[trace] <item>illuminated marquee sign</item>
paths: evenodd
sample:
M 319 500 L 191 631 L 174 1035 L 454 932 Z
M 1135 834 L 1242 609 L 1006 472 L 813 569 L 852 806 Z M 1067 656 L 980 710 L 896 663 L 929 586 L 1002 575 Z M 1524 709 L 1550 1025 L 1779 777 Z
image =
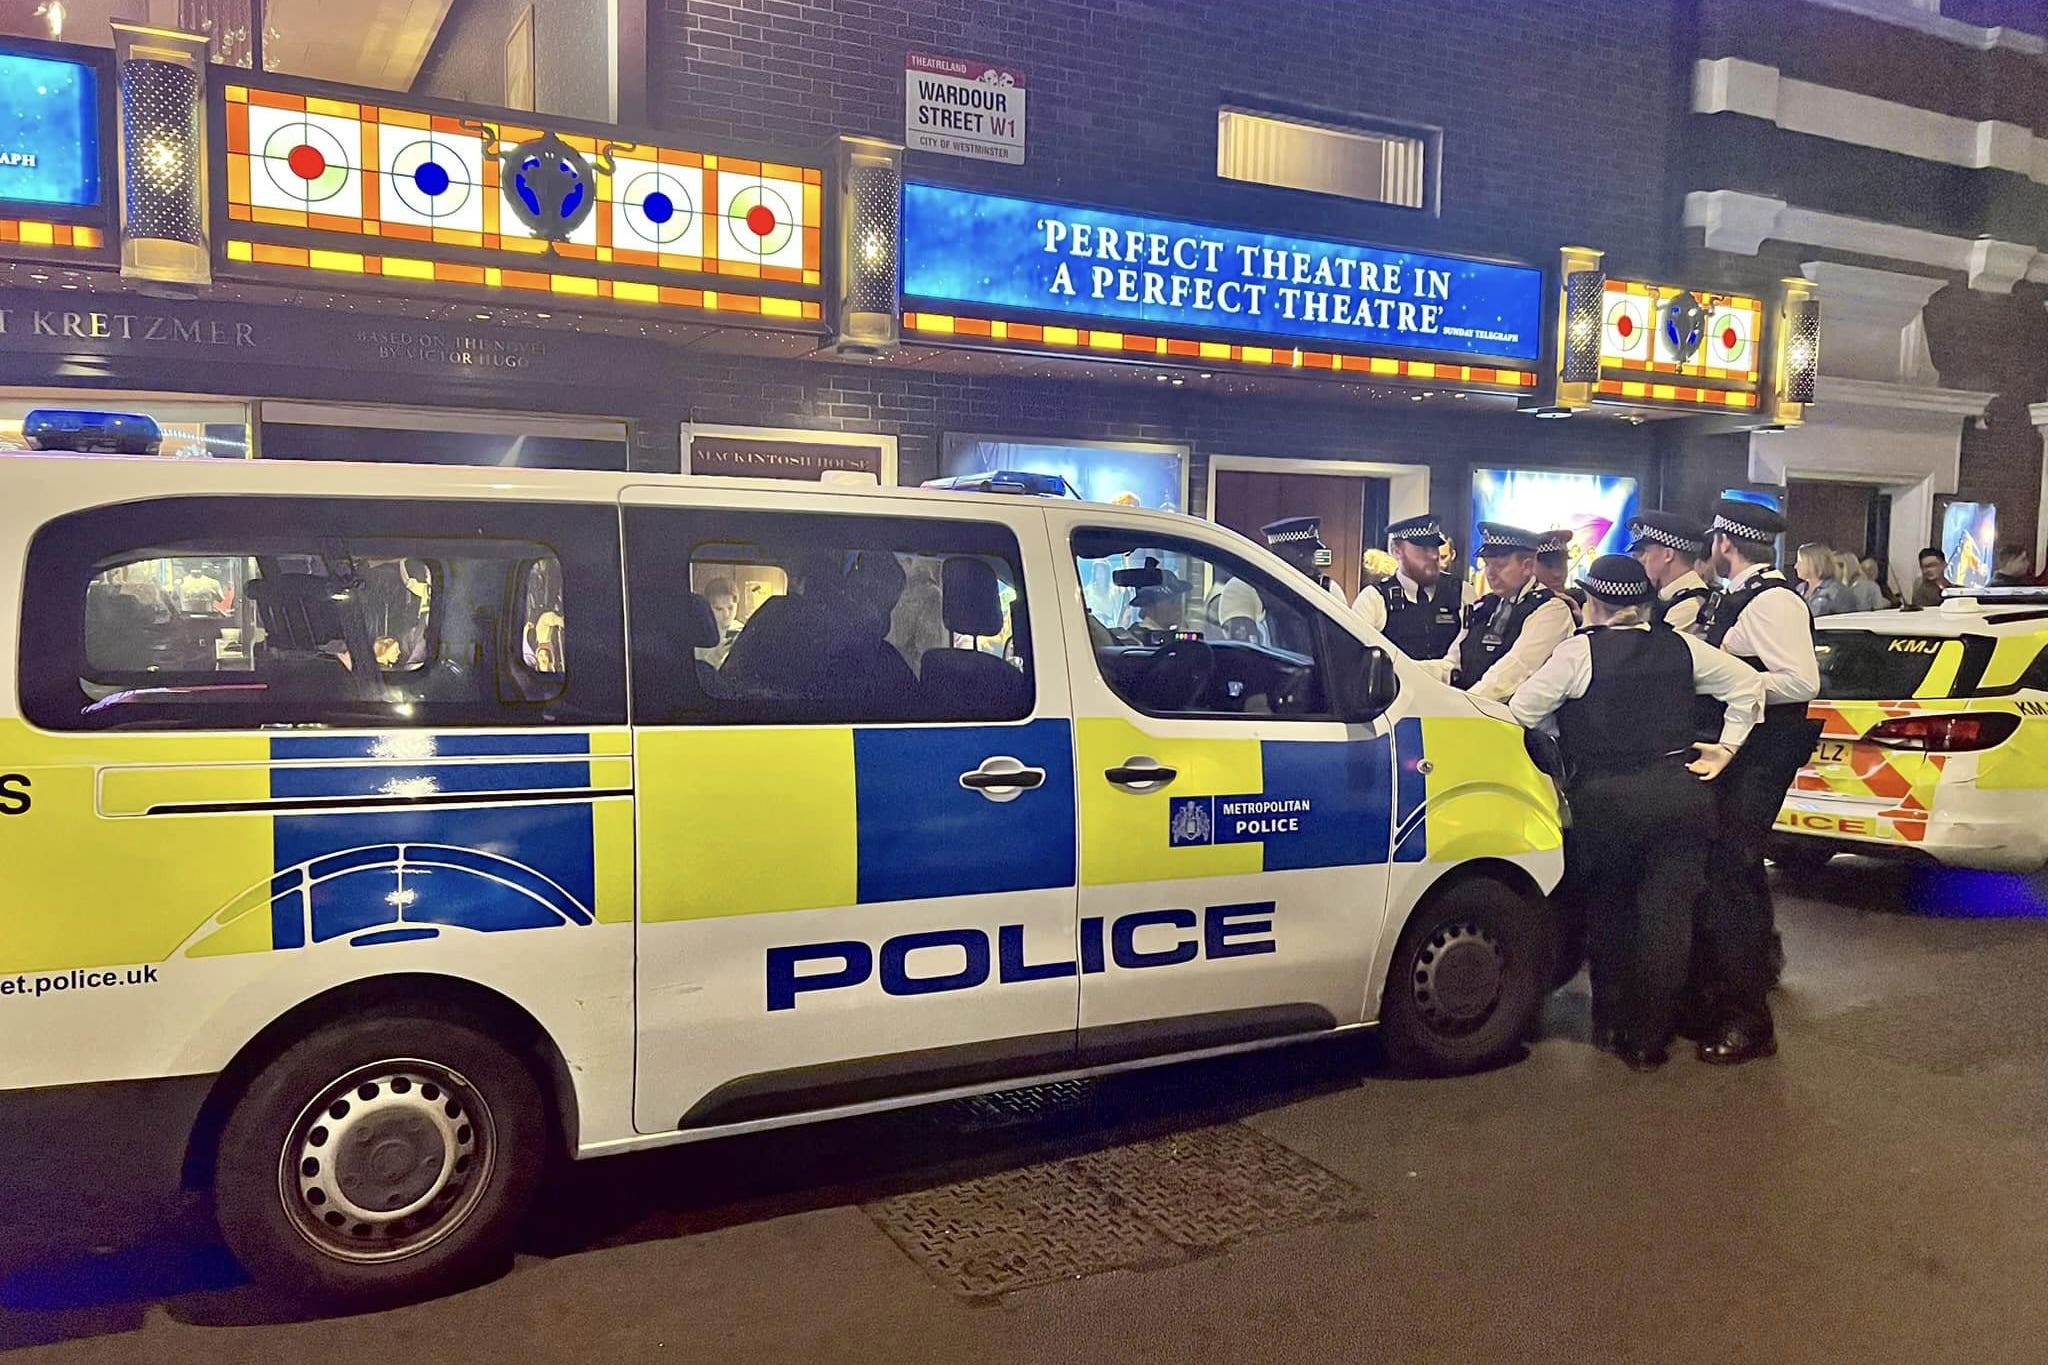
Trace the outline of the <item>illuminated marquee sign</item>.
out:
M 232 264 L 291 267 L 814 321 L 820 318 L 822 174 L 819 170 L 640 144 L 629 140 L 231 84 L 225 90 L 227 257 Z
M 99 252 L 106 244 L 108 211 L 106 205 L 107 150 L 101 139 L 102 96 L 101 65 L 58 55 L 63 49 L 33 45 L 0 51 L 0 253 L 34 257 Z
M 1539 357 L 1543 298 L 1542 273 L 1529 267 L 1219 227 L 912 183 L 903 191 L 903 293 L 915 306 L 905 325 L 915 331 L 989 332 L 957 326 L 962 321 L 1023 317 L 1031 321 L 1002 327 L 1001 341 L 1027 329 L 1056 344 L 1067 322 L 1086 324 L 1092 349 L 1105 349 L 1101 337 L 1129 338 L 1126 323 L 1159 335 L 1142 339 L 1158 354 L 1189 354 L 1168 344 L 1171 333 L 1259 339 L 1273 344 L 1228 344 L 1231 360 L 1282 357 L 1295 364 L 1305 343 L 1328 369 L 1368 369 L 1340 362 L 1365 353 L 1391 351 L 1527 363 Z M 1518 371 L 1487 368 L 1479 382 L 1522 383 Z M 1221 341 L 1201 344 L 1195 354 L 1208 359 Z M 1407 373 L 1392 360 L 1370 373 Z
M 36 204 L 81 208 L 99 205 L 101 199 L 98 70 L 90 64 L 20 52 L 0 52 L 0 200 L 10 205 Z
M 1601 378 L 1596 391 L 1601 397 L 1751 409 L 1757 408 L 1763 337 L 1763 306 L 1756 298 L 1612 279 L 1606 281 L 1602 316 Z

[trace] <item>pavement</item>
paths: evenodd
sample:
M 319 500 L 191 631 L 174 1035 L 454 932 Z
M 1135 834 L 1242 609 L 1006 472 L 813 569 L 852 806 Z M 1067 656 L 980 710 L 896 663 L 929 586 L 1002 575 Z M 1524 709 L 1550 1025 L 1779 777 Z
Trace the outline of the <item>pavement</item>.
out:
M 512 1270 L 482 1288 L 399 1311 L 342 1318 L 305 1317 L 246 1284 L 196 1216 L 52 1234 L 48 1208 L 0 1229 L 0 1358 L 6 1365 L 221 1364 L 324 1358 L 426 1362 L 759 1361 L 1584 1362 L 2038 1362 L 2048 1357 L 2048 1190 L 2048 889 L 2021 879 L 1932 873 L 1848 860 L 1779 890 L 1790 967 L 1778 1001 L 1780 1057 L 1726 1072 L 1681 1056 L 1641 1077 L 1587 1046 L 1583 985 L 1552 998 L 1543 1037 L 1518 1063 L 1453 1082 L 1388 1079 L 1367 1047 L 1345 1038 L 1097 1083 L 578 1165 L 553 1186 Z

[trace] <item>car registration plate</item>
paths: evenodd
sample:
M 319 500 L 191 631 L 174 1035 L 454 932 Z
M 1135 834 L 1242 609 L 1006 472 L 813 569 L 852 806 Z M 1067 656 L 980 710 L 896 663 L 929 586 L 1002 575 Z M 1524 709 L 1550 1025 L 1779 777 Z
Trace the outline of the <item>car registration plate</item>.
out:
M 1848 742 L 1823 740 L 1817 743 L 1813 751 L 1811 762 L 1816 765 L 1833 764 L 1841 764 L 1849 762 L 1850 748 Z

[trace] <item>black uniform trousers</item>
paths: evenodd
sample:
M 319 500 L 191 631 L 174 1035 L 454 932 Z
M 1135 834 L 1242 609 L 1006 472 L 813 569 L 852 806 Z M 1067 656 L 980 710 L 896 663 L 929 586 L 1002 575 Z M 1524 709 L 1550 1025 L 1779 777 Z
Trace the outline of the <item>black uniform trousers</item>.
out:
M 1700 899 L 1695 923 L 1694 1008 L 1715 1016 L 1768 1025 L 1774 912 L 1765 866 L 1767 844 L 1789 788 L 1810 755 L 1820 726 L 1803 720 L 1769 721 L 1753 730 L 1739 754 L 1714 785 L 1719 821 L 1710 860 L 1716 879 Z
M 1573 823 L 1567 841 L 1569 893 L 1585 913 L 1596 1029 L 1612 1028 L 1625 1043 L 1645 1047 L 1661 1046 L 1672 1034 L 1691 959 L 1694 909 L 1705 883 L 1714 819 L 1713 790 L 1685 769 L 1689 751 L 1631 773 L 1586 775 L 1574 782 L 1570 794 Z

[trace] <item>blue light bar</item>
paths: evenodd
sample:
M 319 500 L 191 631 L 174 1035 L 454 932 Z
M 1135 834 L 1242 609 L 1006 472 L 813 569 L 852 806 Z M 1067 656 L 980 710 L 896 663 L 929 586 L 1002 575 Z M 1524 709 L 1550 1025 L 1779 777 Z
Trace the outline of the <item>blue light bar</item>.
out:
M 926 481 L 920 486 L 930 489 L 1072 498 L 1079 501 L 1079 495 L 1062 475 L 1015 471 L 991 471 L 982 473 L 960 475 Z

